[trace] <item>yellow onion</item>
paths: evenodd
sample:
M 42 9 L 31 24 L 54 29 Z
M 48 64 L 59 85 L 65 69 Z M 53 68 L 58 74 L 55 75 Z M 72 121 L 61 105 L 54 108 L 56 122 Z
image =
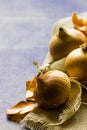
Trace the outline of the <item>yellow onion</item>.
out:
M 68 29 L 61 27 L 59 28 L 59 32 L 52 37 L 49 44 L 49 51 L 54 60 L 58 60 L 63 58 L 64 57 L 65 57 L 73 50 L 79 47 L 79 45 L 83 44 L 82 43 L 86 42 L 86 40 L 87 40 L 85 35 L 81 32 L 75 29 Z
M 34 91 L 34 95 L 35 101 L 40 107 L 51 109 L 56 108 L 60 106 L 65 103 L 68 98 L 69 98 L 70 90 L 71 86 L 69 77 L 63 72 L 61 71 L 55 70 L 51 70 L 53 71 L 49 71 L 43 74 L 44 73 L 39 74 L 37 77 L 37 85 Z
M 67 57 L 65 63 L 65 69 L 68 75 L 72 77 L 76 77 L 78 81 L 79 80 L 80 81 L 87 80 L 87 43 L 83 43 L 85 44 L 81 45 L 81 47 L 72 51 Z

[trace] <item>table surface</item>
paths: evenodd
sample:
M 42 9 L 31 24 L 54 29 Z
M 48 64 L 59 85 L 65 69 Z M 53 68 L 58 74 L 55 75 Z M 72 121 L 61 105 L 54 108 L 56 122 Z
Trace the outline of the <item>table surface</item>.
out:
M 34 0 L 29 0 L 23 1 L 25 0 L 19 0 L 11 1 L 7 2 L 6 0 L 0 0 L 0 96 L 1 94 L 0 103 L 0 130 L 16 130 L 27 129 L 20 126 L 20 125 L 13 122 L 8 121 L 6 117 L 6 109 L 14 105 L 18 102 L 22 100 L 25 100 L 25 92 L 26 94 L 25 88 L 26 82 L 27 80 L 31 80 L 34 75 L 37 74 L 37 70 L 33 64 L 33 61 L 38 61 L 40 65 L 41 64 L 42 64 L 48 50 L 48 46 L 51 35 L 51 30 L 54 23 L 59 19 L 65 17 L 71 16 L 74 11 L 77 11 L 78 13 L 82 13 L 87 11 L 87 1 L 83 2 L 83 0 L 75 1 L 77 0 L 69 1 L 64 0 L 63 2 L 61 1 L 56 0 L 55 3 L 53 0 L 47 1 L 43 1 L 37 0 L 37 2 Z M 82 105 L 78 112 L 76 114 L 71 120 L 70 122 L 66 123 L 58 129 L 65 130 L 86 130 L 87 128 L 87 123 L 86 119 L 87 115 L 87 106 Z

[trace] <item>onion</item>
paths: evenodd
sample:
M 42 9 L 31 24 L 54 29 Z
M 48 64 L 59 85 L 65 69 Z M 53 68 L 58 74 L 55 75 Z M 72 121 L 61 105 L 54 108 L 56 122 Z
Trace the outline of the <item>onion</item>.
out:
M 64 104 L 66 100 L 68 100 L 70 94 L 70 90 L 71 86 L 69 77 L 63 72 L 61 71 L 55 70 L 51 70 L 53 71 L 49 71 L 43 74 L 41 72 L 41 74 L 37 76 L 37 85 L 34 91 L 34 95 L 35 101 L 40 107 L 51 109 L 56 108 Z
M 64 57 L 65 57 L 73 50 L 79 47 L 79 45 L 83 44 L 82 43 L 86 42 L 87 39 L 86 39 L 85 35 L 81 32 L 75 29 L 69 29 L 61 27 L 59 28 L 59 32 L 52 37 L 49 44 L 49 51 L 54 60 L 58 60 L 63 58 Z
M 65 64 L 65 69 L 67 73 L 70 77 L 75 77 L 78 79 L 76 80 L 82 81 L 87 80 L 87 43 L 84 43 L 83 46 L 82 44 L 80 48 L 76 49 L 69 54 L 66 59 Z

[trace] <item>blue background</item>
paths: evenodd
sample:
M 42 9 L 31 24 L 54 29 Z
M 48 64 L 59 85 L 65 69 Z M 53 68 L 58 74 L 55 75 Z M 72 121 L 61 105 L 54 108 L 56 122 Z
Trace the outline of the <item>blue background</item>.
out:
M 42 64 L 43 61 L 48 49 L 48 46 L 51 35 L 51 30 L 53 25 L 58 19 L 66 17 L 71 16 L 74 11 L 79 12 L 77 13 L 82 13 L 87 11 L 87 0 L 42 0 L 44 1 L 38 0 L 0 0 L 0 96 L 1 94 L 0 101 L 0 130 L 19 130 L 23 129 L 19 125 L 12 122 L 7 121 L 6 116 L 6 109 L 14 105 L 18 102 L 22 100 L 25 100 L 25 95 L 26 93 L 25 88 L 25 84 L 27 80 L 31 80 L 34 75 L 37 74 L 37 69 L 34 67 L 33 62 L 35 60 Z

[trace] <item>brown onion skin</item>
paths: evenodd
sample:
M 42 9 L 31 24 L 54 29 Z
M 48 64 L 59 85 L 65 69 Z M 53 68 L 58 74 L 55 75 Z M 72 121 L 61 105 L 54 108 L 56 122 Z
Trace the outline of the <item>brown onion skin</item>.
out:
M 34 92 L 34 96 L 35 100 L 40 107 L 48 109 L 53 109 L 58 107 L 64 104 L 67 99 L 69 98 L 70 90 L 71 87 L 70 80 L 66 74 L 60 71 L 54 70 L 47 72 L 44 74 L 40 74 L 37 80 L 37 86 Z
M 79 45 L 81 45 L 83 43 L 87 41 L 87 39 L 83 33 L 75 29 L 66 29 L 62 27 L 60 27 L 59 30 L 58 34 L 54 35 L 51 39 L 49 45 L 49 51 L 54 60 L 58 60 L 62 58 L 67 56 L 71 51 L 79 47 Z
M 87 80 L 87 49 L 83 50 L 85 49 L 79 48 L 77 49 L 76 49 L 69 54 L 66 59 L 65 64 L 65 69 L 67 73 L 70 77 L 74 77 L 78 79 L 76 80 L 82 81 Z M 85 44 L 86 45 L 87 47 L 87 44 Z

